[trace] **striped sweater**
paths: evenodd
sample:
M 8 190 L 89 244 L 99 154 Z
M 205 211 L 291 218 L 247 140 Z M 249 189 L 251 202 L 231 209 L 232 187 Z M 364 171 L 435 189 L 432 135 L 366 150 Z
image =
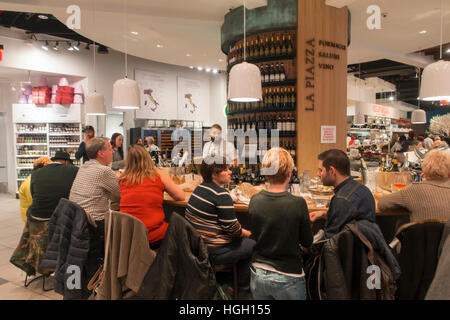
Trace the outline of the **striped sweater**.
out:
M 241 234 L 241 226 L 236 217 L 233 202 L 231 197 L 227 191 L 212 182 L 207 183 L 203 182 L 193 192 L 188 202 L 185 214 L 186 219 L 192 224 L 202 237 L 206 245 L 210 247 L 218 247 L 230 243 L 233 237 L 239 237 Z

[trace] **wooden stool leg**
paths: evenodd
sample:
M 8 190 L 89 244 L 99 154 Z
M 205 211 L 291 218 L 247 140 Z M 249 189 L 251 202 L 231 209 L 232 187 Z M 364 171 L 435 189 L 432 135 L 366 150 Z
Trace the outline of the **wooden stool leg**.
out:
M 239 294 L 238 277 L 238 268 L 237 263 L 234 263 L 233 265 L 233 269 L 234 287 L 234 299 L 237 300 L 238 300 Z

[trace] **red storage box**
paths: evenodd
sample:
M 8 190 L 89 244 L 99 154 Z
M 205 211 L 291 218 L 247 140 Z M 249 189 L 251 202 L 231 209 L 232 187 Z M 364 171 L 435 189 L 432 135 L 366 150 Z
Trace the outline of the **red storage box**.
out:
M 47 87 L 34 87 L 32 91 L 32 103 L 37 104 L 46 104 L 50 103 L 51 93 L 51 88 Z
M 61 104 L 72 104 L 74 100 L 74 89 L 73 87 L 65 86 L 59 86 L 56 93 L 56 97 L 55 102 Z

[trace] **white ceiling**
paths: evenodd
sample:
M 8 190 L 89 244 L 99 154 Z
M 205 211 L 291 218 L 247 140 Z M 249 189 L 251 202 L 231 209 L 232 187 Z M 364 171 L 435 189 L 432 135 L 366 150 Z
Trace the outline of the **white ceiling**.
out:
M 65 12 L 68 5 L 77 4 L 81 9 L 81 30 L 75 30 L 86 37 L 119 51 L 125 51 L 126 47 L 128 53 L 146 59 L 183 66 L 201 66 L 224 70 L 226 66 L 226 58 L 220 48 L 220 28 L 229 9 L 242 5 L 243 1 L 237 0 L 125 0 L 52 0 L 42 1 L 26 0 L 0 1 L 0 9 L 29 12 L 51 13 L 64 23 L 70 15 Z M 348 53 L 348 64 L 365 62 L 385 58 L 415 65 L 424 66 L 431 61 L 410 53 L 440 44 L 440 34 L 441 0 L 327 0 L 327 4 L 339 7 L 348 5 L 352 16 L 351 43 Z M 366 12 L 368 5 L 379 5 L 382 13 L 387 12 L 387 17 L 382 19 L 382 30 L 368 30 L 365 23 L 369 15 Z M 442 0 L 445 6 L 444 17 L 444 43 L 450 42 L 450 0 Z M 266 0 L 246 0 L 246 7 L 252 8 L 268 4 Z M 418 34 L 422 30 L 428 30 L 425 35 Z M 133 35 L 130 31 L 137 31 L 139 35 Z

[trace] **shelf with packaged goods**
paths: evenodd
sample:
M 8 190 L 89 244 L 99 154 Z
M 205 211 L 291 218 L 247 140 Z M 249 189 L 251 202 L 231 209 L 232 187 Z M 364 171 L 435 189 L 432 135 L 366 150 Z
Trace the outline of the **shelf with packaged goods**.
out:
M 44 155 L 18 155 L 15 157 L 20 158 L 34 158 L 45 157 L 49 156 L 46 154 L 42 154 Z
M 16 143 L 17 146 L 47 146 L 47 143 Z
M 49 133 L 49 136 L 80 136 L 80 134 L 78 133 Z
M 49 145 L 49 148 L 78 148 L 79 146 L 79 144 L 75 145 Z
M 35 167 L 31 166 L 19 166 L 15 169 L 19 170 L 24 169 L 32 169 Z

